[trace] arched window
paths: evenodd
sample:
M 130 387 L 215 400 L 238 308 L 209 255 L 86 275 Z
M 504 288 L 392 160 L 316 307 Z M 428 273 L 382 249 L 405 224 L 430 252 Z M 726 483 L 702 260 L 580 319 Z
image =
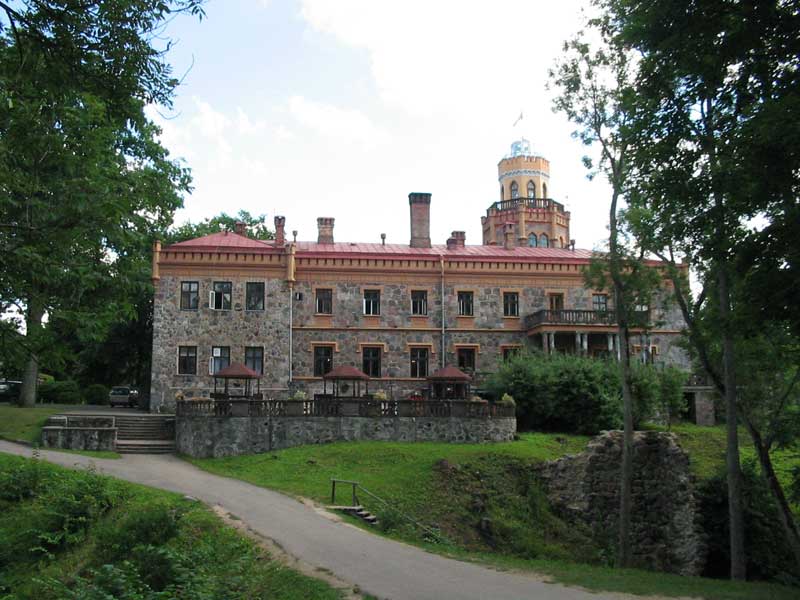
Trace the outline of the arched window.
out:
M 512 181 L 510 188 L 511 199 L 516 199 L 520 196 L 519 195 L 518 185 L 516 181 Z
M 540 236 L 540 247 L 545 247 L 545 248 L 549 246 L 549 239 L 547 235 L 543 233 Z
M 535 233 L 531 233 L 528 238 L 528 246 L 531 247 L 537 247 L 537 237 Z
M 501 185 L 501 201 L 505 199 L 504 196 L 504 186 Z
M 535 185 L 533 181 L 529 181 L 527 184 L 527 197 L 530 198 L 534 198 L 536 197 L 535 190 Z
M 548 198 L 547 191 L 547 185 L 546 183 L 542 183 L 542 197 L 544 198 Z

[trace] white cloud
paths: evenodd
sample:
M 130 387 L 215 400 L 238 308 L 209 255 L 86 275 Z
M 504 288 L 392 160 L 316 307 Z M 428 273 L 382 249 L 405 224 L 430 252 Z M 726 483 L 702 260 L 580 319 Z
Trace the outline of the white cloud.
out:
M 296 94 L 288 99 L 288 105 L 289 113 L 302 125 L 336 142 L 347 144 L 356 143 L 371 147 L 380 145 L 388 141 L 389 135 L 381 129 L 375 126 L 369 118 L 357 110 L 341 108 L 329 104 L 312 101 Z

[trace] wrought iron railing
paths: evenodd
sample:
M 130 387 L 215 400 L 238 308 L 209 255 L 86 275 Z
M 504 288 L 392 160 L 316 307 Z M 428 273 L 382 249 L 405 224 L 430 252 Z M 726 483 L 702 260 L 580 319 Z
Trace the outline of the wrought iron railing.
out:
M 462 400 L 384 400 L 349 398 L 338 398 L 325 395 L 319 395 L 310 400 L 221 400 L 197 399 L 181 400 L 177 402 L 176 415 L 180 417 L 302 417 L 314 418 L 319 417 L 370 417 L 375 418 L 398 417 L 431 417 L 498 418 L 515 416 L 514 406 L 497 403 L 477 402 Z
M 564 212 L 564 205 L 551 199 L 543 198 L 517 198 L 513 199 L 503 200 L 493 203 L 489 210 L 494 210 L 501 211 L 518 209 L 521 204 L 527 208 L 544 209 L 554 209 L 560 212 Z
M 523 321 L 523 328 L 528 329 L 545 324 L 570 325 L 616 325 L 617 321 L 615 312 L 610 310 L 578 310 L 572 309 L 552 310 L 546 309 L 524 316 Z M 637 311 L 631 317 L 631 326 L 642 327 L 648 323 L 649 313 L 645 311 Z

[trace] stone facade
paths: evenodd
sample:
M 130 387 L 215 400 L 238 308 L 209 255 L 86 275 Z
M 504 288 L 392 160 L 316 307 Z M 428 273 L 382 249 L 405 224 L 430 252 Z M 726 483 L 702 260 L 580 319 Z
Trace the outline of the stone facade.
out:
M 466 443 L 512 441 L 516 432 L 516 419 L 512 417 L 484 418 L 438 417 L 389 417 L 385 418 L 365 417 L 231 417 L 181 416 L 176 423 L 176 446 L 179 453 L 195 457 L 218 457 L 267 452 L 302 445 L 349 441 L 451 442 Z
M 583 275 L 594 253 L 569 247 L 529 247 L 514 243 L 498 246 L 485 239 L 483 245 L 467 245 L 463 231 L 455 231 L 446 244 L 430 245 L 430 194 L 416 193 L 409 195 L 411 243 L 389 245 L 334 242 L 334 217 L 319 218 L 317 242 L 286 241 L 284 217 L 275 217 L 276 241 L 251 240 L 240 233 L 222 232 L 166 247 L 154 246 L 153 279 L 155 287 L 151 411 L 172 411 L 176 394 L 206 398 L 214 388 L 210 370 L 213 347 L 229 348 L 231 362 L 245 362 L 246 347 L 263 349 L 262 390 L 267 397 L 281 399 L 299 389 L 311 393 L 321 390 L 323 380 L 313 372 L 315 347 L 332 348 L 332 366 L 353 365 L 362 369 L 364 347 L 380 348 L 380 370 L 370 381 L 370 391 L 384 390 L 394 400 L 427 388 L 424 377 L 412 377 L 411 354 L 421 347 L 428 350 L 428 374 L 445 365 L 459 366 L 459 350 L 464 358 L 474 353 L 474 385 L 478 386 L 510 350 L 525 347 L 598 356 L 618 354 L 614 323 L 609 321 L 610 299 L 605 310 L 596 308 L 594 296 L 605 292 L 586 288 Z M 667 282 L 650 308 L 651 329 L 632 332 L 641 357 L 688 367 L 685 353 L 677 344 L 682 323 Z M 501 167 L 501 175 L 527 169 L 548 172 L 550 163 L 540 157 L 516 156 Z M 262 282 L 266 289 L 264 310 L 246 310 L 246 283 Z M 215 282 L 231 282 L 230 308 L 210 307 L 210 295 Z M 179 347 L 191 348 L 196 354 L 196 372 L 179 374 Z M 195 284 L 198 301 L 193 309 L 181 309 L 181 283 Z M 412 314 L 412 294 L 426 292 L 427 314 Z M 365 291 L 380 293 L 379 315 L 365 309 Z M 458 295 L 471 295 L 472 314 L 461 314 Z M 568 235 L 568 213 L 553 214 L 553 226 L 564 220 L 560 236 Z M 315 298 L 330 289 L 330 305 L 320 309 Z M 512 309 L 503 302 L 505 293 L 519 300 Z M 536 190 L 543 190 L 548 178 L 536 175 Z
M 703 570 L 705 548 L 697 522 L 698 514 L 693 492 L 693 483 L 689 468 L 689 456 L 678 446 L 674 434 L 659 432 L 636 432 L 634 442 L 634 476 L 632 485 L 633 501 L 631 532 L 632 552 L 635 566 L 686 575 L 697 575 Z M 588 525 L 599 543 L 615 547 L 618 522 L 622 431 L 605 432 L 591 441 L 583 453 L 547 463 L 541 469 L 539 473 L 553 507 L 568 518 L 577 519 Z

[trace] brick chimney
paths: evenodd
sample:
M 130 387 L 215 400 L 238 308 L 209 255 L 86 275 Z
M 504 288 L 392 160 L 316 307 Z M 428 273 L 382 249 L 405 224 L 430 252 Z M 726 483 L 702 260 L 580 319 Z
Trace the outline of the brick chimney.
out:
M 512 222 L 506 222 L 504 225 L 504 246 L 506 250 L 513 250 L 515 246 L 515 224 Z
M 334 225 L 334 218 L 326 217 L 320 217 L 317 219 L 318 231 L 318 244 L 334 244 L 334 239 L 333 233 Z
M 246 224 L 242 221 L 236 221 L 234 227 L 234 232 L 239 235 L 245 236 L 247 235 L 246 230 Z
M 465 231 L 453 231 L 450 238 L 447 241 L 447 248 L 449 249 L 463 247 L 465 246 Z
M 274 216 L 275 234 L 275 245 L 280 246 L 284 246 L 285 242 L 285 216 Z
M 410 215 L 410 231 L 411 233 L 410 246 L 414 248 L 431 248 L 430 231 L 430 211 L 431 193 L 409 193 Z

